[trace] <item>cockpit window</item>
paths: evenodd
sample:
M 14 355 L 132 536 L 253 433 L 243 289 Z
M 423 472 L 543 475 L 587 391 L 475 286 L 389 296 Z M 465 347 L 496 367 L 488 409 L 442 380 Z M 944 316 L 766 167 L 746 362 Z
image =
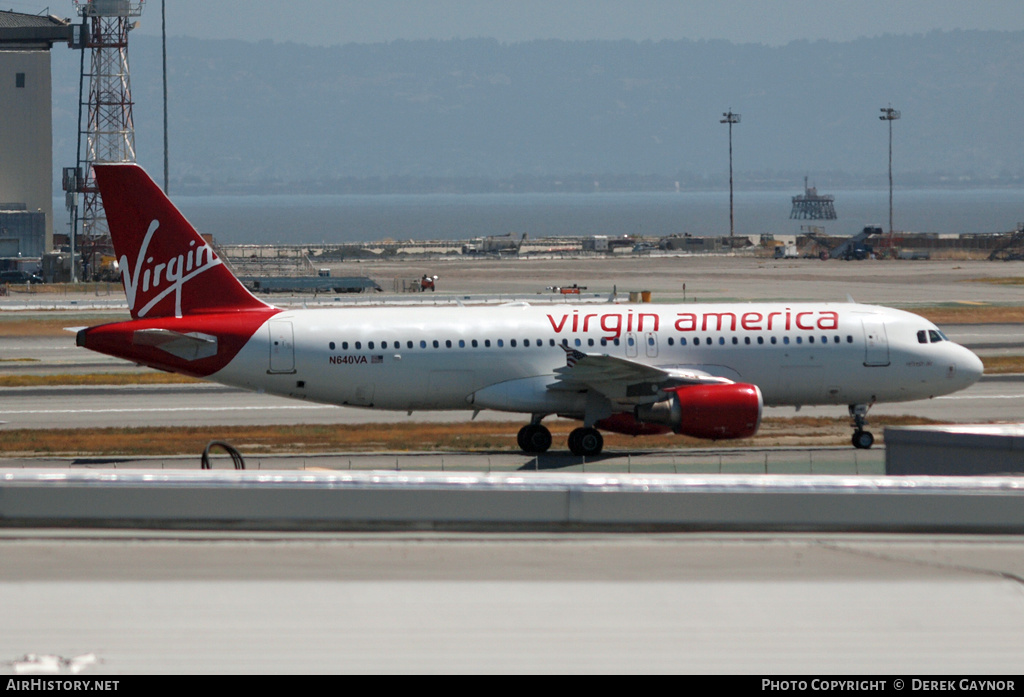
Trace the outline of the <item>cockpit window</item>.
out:
M 948 339 L 941 331 L 932 329 L 934 330 L 921 330 L 917 332 L 917 336 L 918 342 L 923 344 L 928 343 L 935 343 L 943 341 L 948 341 Z

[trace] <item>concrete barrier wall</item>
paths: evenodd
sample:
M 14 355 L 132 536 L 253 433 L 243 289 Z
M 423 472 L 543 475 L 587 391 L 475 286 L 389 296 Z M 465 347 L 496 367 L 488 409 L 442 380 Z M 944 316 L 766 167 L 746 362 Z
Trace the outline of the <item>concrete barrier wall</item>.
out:
M 958 476 L 1024 474 L 1024 426 L 1017 424 L 998 424 L 994 425 L 967 425 L 891 427 L 885 429 L 886 459 L 885 473 L 891 475 L 951 475 Z
M 564 530 L 889 531 L 1024 533 L 1024 478 L 784 476 L 762 475 L 664 475 L 660 476 L 561 474 L 505 475 L 377 472 L 349 473 L 121 470 L 117 471 L 0 470 L 0 526 L 313 530 L 416 529 L 501 530 Z

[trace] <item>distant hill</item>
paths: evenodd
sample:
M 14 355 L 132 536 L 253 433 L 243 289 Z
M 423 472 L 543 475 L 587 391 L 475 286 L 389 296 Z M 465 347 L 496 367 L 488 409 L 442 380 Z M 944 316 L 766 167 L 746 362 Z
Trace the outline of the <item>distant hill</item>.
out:
M 734 132 L 734 160 L 739 179 L 750 185 L 800 187 L 804 174 L 829 185 L 885 185 L 888 129 L 878 118 L 880 108 L 892 103 L 904 116 L 895 125 L 894 168 L 902 183 L 1024 184 L 1024 32 L 954 31 L 846 42 L 796 42 L 778 48 L 723 42 L 544 41 L 510 44 L 484 39 L 356 44 L 325 48 L 283 43 L 171 38 L 169 42 L 171 176 L 177 187 L 249 188 L 257 185 L 281 190 L 508 189 L 518 178 L 523 188 L 586 187 L 603 178 L 629 188 L 720 187 L 728 175 L 727 130 L 718 120 L 728 108 L 743 115 Z M 159 38 L 133 34 L 130 51 L 139 162 L 155 175 L 162 172 L 162 112 Z M 79 54 L 59 46 L 54 48 L 55 168 L 74 162 Z

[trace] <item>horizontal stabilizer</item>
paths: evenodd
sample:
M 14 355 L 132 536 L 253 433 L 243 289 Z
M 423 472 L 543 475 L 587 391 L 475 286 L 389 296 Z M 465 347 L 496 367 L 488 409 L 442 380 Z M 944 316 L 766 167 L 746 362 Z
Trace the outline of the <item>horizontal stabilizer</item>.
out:
M 157 348 L 184 360 L 192 361 L 213 356 L 217 354 L 217 337 L 197 332 L 184 334 L 165 329 L 152 328 L 148 329 L 136 330 L 133 335 L 132 343 L 137 346 L 148 346 Z

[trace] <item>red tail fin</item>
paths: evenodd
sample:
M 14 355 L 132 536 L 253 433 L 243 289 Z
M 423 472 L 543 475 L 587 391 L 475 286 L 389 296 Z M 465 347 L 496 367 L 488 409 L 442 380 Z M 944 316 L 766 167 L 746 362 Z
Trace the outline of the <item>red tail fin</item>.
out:
M 192 314 L 268 308 L 266 304 L 254 297 L 233 275 L 141 167 L 133 164 L 108 164 L 94 167 L 132 317 L 137 318 L 181 317 Z

